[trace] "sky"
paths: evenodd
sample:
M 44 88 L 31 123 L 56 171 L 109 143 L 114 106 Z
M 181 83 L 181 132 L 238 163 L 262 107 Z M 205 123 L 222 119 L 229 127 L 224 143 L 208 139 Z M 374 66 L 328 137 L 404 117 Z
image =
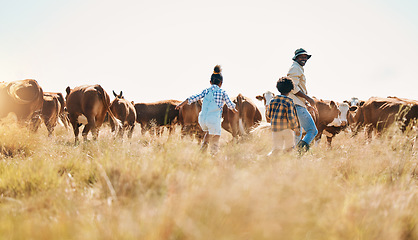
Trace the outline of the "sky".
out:
M 209 82 L 214 66 L 219 63 L 223 69 L 224 82 L 222 87 L 232 99 L 240 93 L 256 102 L 255 96 L 267 91 L 278 93 L 275 87 L 276 81 L 287 73 L 296 49 L 303 48 L 312 56 L 305 66 L 308 95 L 327 100 L 343 101 L 355 97 L 365 100 L 372 96 L 384 97 L 389 96 L 418 99 L 418 77 L 414 70 L 418 65 L 418 0 L 300 0 L 296 1 L 272 0 L 249 1 L 245 0 L 200 1 L 196 0 L 113 1 L 101 0 L 0 0 L 0 81 L 11 81 L 25 79 L 36 79 L 44 91 L 65 93 L 66 86 L 74 87 L 87 84 L 100 84 L 113 99 L 112 91 L 123 92 L 126 99 L 137 102 L 151 102 L 170 99 L 182 100 L 210 86 Z

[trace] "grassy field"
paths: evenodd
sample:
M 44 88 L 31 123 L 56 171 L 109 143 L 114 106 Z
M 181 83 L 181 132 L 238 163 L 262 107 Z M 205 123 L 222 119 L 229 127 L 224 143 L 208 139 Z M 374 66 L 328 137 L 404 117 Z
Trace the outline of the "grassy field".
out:
M 57 127 L 52 138 L 48 138 L 44 126 L 35 134 L 14 124 L 0 124 L 0 239 L 279 239 L 378 239 L 383 240 L 418 239 L 418 162 L 417 149 L 414 145 L 416 130 L 405 136 L 392 129 L 386 135 L 366 142 L 363 133 L 351 138 L 349 133 L 341 133 L 334 140 L 332 149 L 328 149 L 324 140 L 305 155 L 301 156 L 294 152 L 268 158 L 267 154 L 271 147 L 269 131 L 259 131 L 237 143 L 231 142 L 230 133 L 222 132 L 220 153 L 215 157 L 200 153 L 198 143 L 190 139 L 181 139 L 178 128 L 174 135 L 169 136 L 165 133 L 162 137 L 141 136 L 138 127 L 132 139 L 113 140 L 109 127 L 102 128 L 97 142 L 91 141 L 74 146 L 72 131 L 67 131 L 62 127 Z

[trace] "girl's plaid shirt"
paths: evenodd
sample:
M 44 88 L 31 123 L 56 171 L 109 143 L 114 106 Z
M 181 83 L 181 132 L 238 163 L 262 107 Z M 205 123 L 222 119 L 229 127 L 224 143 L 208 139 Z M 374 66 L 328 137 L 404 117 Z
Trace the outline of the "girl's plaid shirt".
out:
M 235 108 L 235 105 L 230 99 L 224 90 L 223 90 L 216 85 L 212 85 L 211 87 L 204 90 L 199 94 L 194 95 L 188 98 L 188 104 L 190 104 L 199 100 L 203 98 L 208 94 L 210 88 L 211 89 L 212 89 L 215 101 L 219 108 L 221 110 L 225 102 L 229 109 L 231 109 Z
M 267 112 L 267 119 L 270 119 L 272 131 L 276 132 L 281 131 L 287 129 L 295 130 L 295 129 L 299 128 L 299 123 L 297 117 L 295 106 L 292 99 L 283 95 L 279 95 L 272 99 L 266 110 Z

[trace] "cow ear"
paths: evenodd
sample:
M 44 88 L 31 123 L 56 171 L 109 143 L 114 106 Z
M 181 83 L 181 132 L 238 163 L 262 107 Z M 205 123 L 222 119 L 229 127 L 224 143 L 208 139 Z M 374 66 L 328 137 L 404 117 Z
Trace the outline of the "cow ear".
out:
M 363 106 L 365 102 L 366 101 L 360 101 L 359 106 Z
M 69 95 L 71 91 L 70 87 L 69 86 L 66 88 L 66 92 L 68 96 Z
M 259 95 L 258 96 L 257 94 L 256 99 L 261 101 L 262 99 L 263 101 L 263 96 Z
M 332 108 L 337 107 L 336 103 L 335 102 L 331 100 L 330 103 L 330 105 Z

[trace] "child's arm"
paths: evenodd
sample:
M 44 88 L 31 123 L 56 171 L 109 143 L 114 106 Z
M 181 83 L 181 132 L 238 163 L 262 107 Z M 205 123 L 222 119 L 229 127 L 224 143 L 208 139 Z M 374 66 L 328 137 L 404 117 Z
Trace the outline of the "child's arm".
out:
M 175 109 L 177 110 L 183 106 L 183 105 L 187 103 L 190 104 L 199 100 L 203 98 L 206 94 L 207 89 L 204 90 L 199 94 L 194 95 L 188 98 L 179 104 L 177 105 Z
M 188 99 L 185 100 L 179 104 L 175 107 L 176 110 L 180 109 L 184 104 L 188 103 Z
M 238 113 L 238 112 L 235 107 L 237 106 L 230 100 L 230 99 L 226 92 L 225 91 L 223 98 L 224 96 L 224 100 L 228 108 L 232 110 L 234 113 Z

